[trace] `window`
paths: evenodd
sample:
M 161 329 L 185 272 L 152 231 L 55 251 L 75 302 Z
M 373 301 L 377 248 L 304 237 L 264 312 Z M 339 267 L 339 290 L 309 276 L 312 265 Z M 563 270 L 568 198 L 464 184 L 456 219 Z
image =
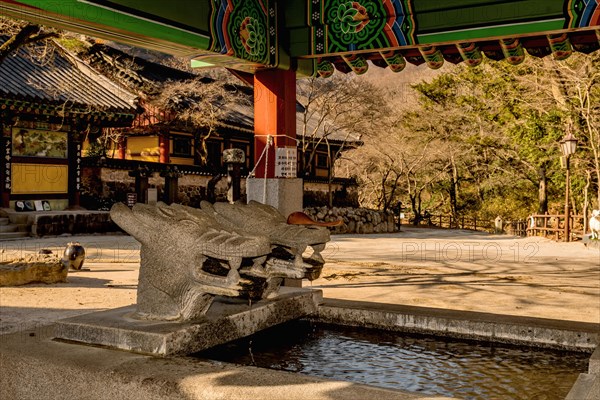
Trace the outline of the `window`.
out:
M 328 166 L 328 158 L 327 154 L 319 153 L 317 153 L 316 156 L 316 166 L 320 168 L 327 168 Z
M 188 157 L 192 157 L 192 137 L 174 136 L 172 137 L 173 143 L 172 155 L 177 156 Z

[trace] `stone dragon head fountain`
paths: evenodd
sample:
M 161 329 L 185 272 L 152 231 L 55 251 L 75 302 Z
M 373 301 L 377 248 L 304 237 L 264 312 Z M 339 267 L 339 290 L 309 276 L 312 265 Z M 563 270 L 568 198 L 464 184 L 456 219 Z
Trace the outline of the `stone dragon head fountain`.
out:
M 132 209 L 120 203 L 114 205 L 110 213 L 113 221 L 141 243 L 141 261 L 138 284 L 136 317 L 142 319 L 189 321 L 203 317 L 217 295 L 257 300 L 276 297 L 283 279 L 288 278 L 316 279 L 320 274 L 324 261 L 320 253 L 330 238 L 328 230 L 324 227 L 288 224 L 285 218 L 273 207 L 254 202 L 247 204 L 211 203 L 203 202 L 200 209 L 174 204 L 159 203 L 155 206 L 137 203 Z M 313 253 L 304 259 L 303 254 L 309 246 Z

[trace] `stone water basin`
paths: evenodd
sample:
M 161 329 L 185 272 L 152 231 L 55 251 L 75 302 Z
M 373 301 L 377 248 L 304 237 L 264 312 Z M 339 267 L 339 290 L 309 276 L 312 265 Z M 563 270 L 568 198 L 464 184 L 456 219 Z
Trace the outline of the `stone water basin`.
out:
M 299 320 L 275 327 L 246 338 L 198 353 L 196 357 L 299 373 L 309 375 L 425 394 L 471 399 L 564 399 L 575 382 L 579 374 L 586 371 L 589 357 L 587 353 L 540 349 L 514 345 L 446 339 L 438 337 L 320 324 L 305 320 Z

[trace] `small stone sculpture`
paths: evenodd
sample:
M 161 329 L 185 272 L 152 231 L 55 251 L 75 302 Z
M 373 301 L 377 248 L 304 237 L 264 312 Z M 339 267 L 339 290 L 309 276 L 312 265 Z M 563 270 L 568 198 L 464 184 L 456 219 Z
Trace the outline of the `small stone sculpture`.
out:
M 262 257 L 256 259 L 251 267 L 241 268 L 246 275 L 265 279 L 266 287 L 261 297 L 266 298 L 275 297 L 284 278 L 302 279 L 307 273 L 307 268 L 313 268 L 309 265 L 297 265 L 289 261 L 289 256 L 286 254 L 279 254 L 273 251 L 273 247 L 270 246 L 269 253 Z M 243 236 L 259 236 L 270 242 L 269 238 L 262 233 L 258 232 L 249 232 L 240 227 L 236 227 L 232 225 L 223 226 L 217 218 L 219 216 L 215 213 L 210 203 L 206 203 L 203 210 L 197 209 L 190 207 L 174 204 L 172 206 L 186 212 L 191 217 L 206 218 L 209 216 L 213 219 L 213 226 L 219 226 L 223 229 L 232 231 Z M 213 210 L 212 212 L 208 212 L 207 209 Z
M 120 202 L 111 208 L 111 219 L 141 243 L 141 260 L 137 296 L 137 317 L 144 319 L 173 320 L 193 320 L 203 315 L 210 306 L 215 295 L 239 297 L 244 291 L 243 283 L 251 286 L 251 282 L 242 282 L 239 272 L 243 262 L 254 265 L 254 259 L 266 257 L 270 250 L 269 242 L 266 238 L 245 236 L 222 230 L 209 215 L 198 213 L 192 218 L 189 214 L 178 208 L 159 203 L 155 207 L 137 203 L 132 210 Z
M 85 259 L 85 250 L 83 246 L 78 242 L 69 242 L 66 247 L 64 251 L 62 260 L 66 267 L 72 269 L 77 270 L 81 270 Z

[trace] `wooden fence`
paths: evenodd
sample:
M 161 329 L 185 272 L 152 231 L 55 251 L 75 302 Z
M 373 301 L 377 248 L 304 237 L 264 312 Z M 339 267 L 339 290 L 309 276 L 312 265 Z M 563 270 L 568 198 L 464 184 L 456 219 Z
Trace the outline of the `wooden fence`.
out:
M 488 232 L 493 233 L 497 231 L 494 220 L 483 219 L 479 218 L 462 216 L 457 218 L 450 215 L 435 214 L 424 218 L 420 221 L 419 226 L 425 226 L 449 229 L 462 229 Z M 502 221 L 502 232 L 517 236 L 527 236 L 527 220 L 523 219 L 521 220 L 514 220 Z
M 551 214 L 541 214 L 537 215 L 533 215 L 528 218 L 527 235 L 530 236 L 542 236 L 553 239 L 557 241 L 564 240 L 564 233 L 565 214 L 559 214 L 555 215 Z M 582 237 L 584 233 L 583 228 L 584 217 L 581 215 L 576 215 L 570 214 L 570 228 L 571 240 L 578 237 Z
M 564 215 L 540 214 L 542 215 L 533 215 L 526 219 L 502 221 L 502 227 L 501 232 L 512 235 L 524 237 L 527 236 L 542 236 L 559 241 L 564 240 Z M 495 233 L 499 233 L 494 220 L 480 219 L 473 217 L 454 217 L 450 215 L 433 214 L 422 218 L 418 226 L 424 226 L 451 229 L 462 229 Z M 570 228 L 571 240 L 583 237 L 583 227 L 584 216 L 580 215 L 572 215 L 570 217 Z

